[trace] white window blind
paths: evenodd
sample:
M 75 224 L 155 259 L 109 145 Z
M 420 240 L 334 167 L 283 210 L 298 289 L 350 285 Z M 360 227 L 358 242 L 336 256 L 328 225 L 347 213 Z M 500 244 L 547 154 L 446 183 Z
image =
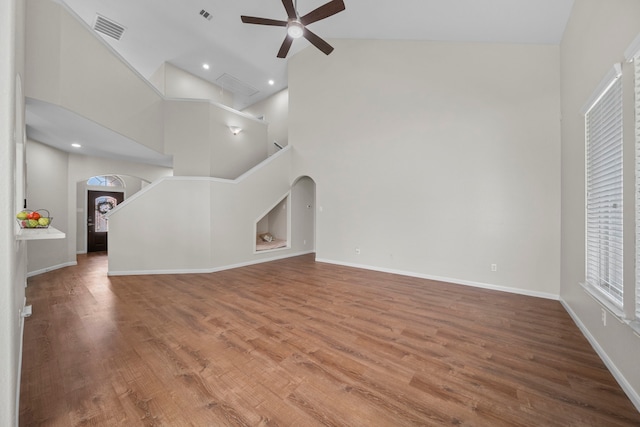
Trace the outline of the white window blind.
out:
M 623 183 L 622 100 L 622 80 L 616 76 L 611 84 L 598 96 L 585 114 L 586 130 L 586 177 L 587 185 L 586 204 L 586 281 L 601 292 L 617 306 L 622 307 L 623 295 Z

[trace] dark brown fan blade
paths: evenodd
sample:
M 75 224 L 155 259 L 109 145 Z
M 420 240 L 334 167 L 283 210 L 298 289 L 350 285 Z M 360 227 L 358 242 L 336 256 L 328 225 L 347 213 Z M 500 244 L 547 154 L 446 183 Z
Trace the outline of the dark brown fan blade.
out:
M 335 49 L 321 38 L 306 28 L 304 28 L 303 36 L 311 43 L 317 48 L 327 55 L 328 55 Z
M 338 13 L 346 9 L 343 0 L 333 0 L 325 4 L 310 12 L 301 18 L 300 17 L 300 22 L 305 26 Z
M 286 11 L 288 15 L 288 18 L 292 20 L 297 18 L 297 14 L 294 5 L 293 0 L 282 0 L 282 2 Z
M 277 55 L 278 58 L 286 58 L 294 39 L 288 35 L 287 35 L 281 46 L 281 47 Z
M 256 17 L 248 16 L 241 16 L 242 23 L 253 24 L 286 27 L 288 23 L 285 21 L 276 20 L 265 18 Z

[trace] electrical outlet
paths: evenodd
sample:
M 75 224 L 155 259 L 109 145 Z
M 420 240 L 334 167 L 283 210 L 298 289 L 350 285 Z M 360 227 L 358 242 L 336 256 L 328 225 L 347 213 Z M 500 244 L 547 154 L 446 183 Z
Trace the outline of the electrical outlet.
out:
M 606 326 L 607 314 L 606 316 L 606 311 L 603 307 L 602 312 L 602 320 L 603 326 Z
M 24 306 L 20 313 L 20 316 L 24 318 L 30 317 L 32 314 L 32 306 L 30 305 L 26 305 L 28 306 Z
M 304 240 L 303 241 L 303 245 L 306 245 L 307 243 L 306 239 Z
M 497 264 L 491 264 L 491 270 L 492 272 L 496 272 L 497 270 Z
M 355 253 L 358 255 L 360 255 L 361 251 L 360 252 L 360 248 L 355 248 Z

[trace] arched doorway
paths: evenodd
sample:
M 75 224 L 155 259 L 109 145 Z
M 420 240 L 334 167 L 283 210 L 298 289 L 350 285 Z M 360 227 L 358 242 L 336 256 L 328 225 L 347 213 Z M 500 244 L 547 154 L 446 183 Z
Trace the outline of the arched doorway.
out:
M 295 240 L 294 245 L 304 252 L 314 252 L 316 245 L 315 239 L 316 221 L 316 183 L 310 176 L 300 176 L 293 182 L 291 193 L 292 203 L 292 235 Z

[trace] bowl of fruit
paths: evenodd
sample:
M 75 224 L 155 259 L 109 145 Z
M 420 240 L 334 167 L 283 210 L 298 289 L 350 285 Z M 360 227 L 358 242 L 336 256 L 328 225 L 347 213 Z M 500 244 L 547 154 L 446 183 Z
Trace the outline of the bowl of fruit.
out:
M 53 218 L 51 217 L 48 210 L 44 209 L 43 209 L 33 211 L 29 210 L 23 210 L 19 212 L 16 216 L 18 223 L 21 228 L 26 229 L 48 228 L 51 223 Z

